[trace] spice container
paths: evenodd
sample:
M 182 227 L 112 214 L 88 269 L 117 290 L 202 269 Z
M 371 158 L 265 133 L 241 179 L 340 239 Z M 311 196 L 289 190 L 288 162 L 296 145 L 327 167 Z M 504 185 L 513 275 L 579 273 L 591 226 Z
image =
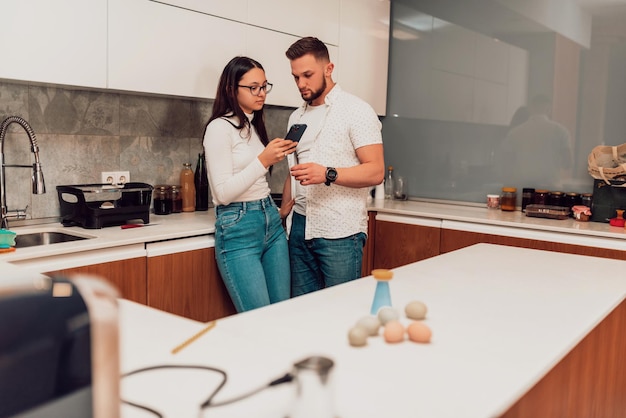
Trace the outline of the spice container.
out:
M 544 189 L 536 189 L 535 192 L 533 202 L 535 204 L 542 205 L 546 205 L 547 203 L 548 195 L 549 191 Z
M 157 215 L 169 215 L 172 211 L 172 202 L 170 192 L 170 187 L 166 185 L 158 185 L 154 187 L 153 196 L 153 203 L 154 213 Z
M 564 203 L 564 196 L 563 192 L 557 191 L 550 191 L 548 195 L 547 204 L 553 206 L 565 206 Z
M 515 211 L 516 207 L 517 196 L 516 191 L 517 189 L 513 187 L 502 187 L 502 193 L 500 201 L 500 209 L 503 211 Z
M 522 198 L 521 209 L 523 213 L 528 205 L 533 203 L 534 196 L 535 192 L 535 188 L 523 188 L 522 193 Z
M 581 205 L 581 196 L 577 193 L 573 192 L 569 192 L 565 194 L 564 202 L 564 206 L 570 208 L 570 212 L 574 206 Z M 572 213 L 571 211 L 570 216 L 574 217 L 573 212 Z
M 488 194 L 487 197 L 487 208 L 492 209 L 499 209 L 500 205 L 500 196 L 496 194 Z
M 180 193 L 180 186 L 178 185 L 172 185 L 171 188 L 170 195 L 171 193 L 172 209 L 172 213 L 178 213 L 182 212 L 182 208 L 183 204 L 182 201 L 182 197 Z

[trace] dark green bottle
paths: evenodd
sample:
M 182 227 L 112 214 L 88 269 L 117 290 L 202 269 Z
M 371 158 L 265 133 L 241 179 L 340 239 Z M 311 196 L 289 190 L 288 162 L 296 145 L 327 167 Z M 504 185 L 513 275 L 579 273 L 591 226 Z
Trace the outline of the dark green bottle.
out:
M 198 160 L 196 168 L 194 180 L 195 180 L 196 196 L 196 200 L 195 211 L 204 211 L 208 210 L 209 206 L 209 185 L 204 152 L 198 155 Z

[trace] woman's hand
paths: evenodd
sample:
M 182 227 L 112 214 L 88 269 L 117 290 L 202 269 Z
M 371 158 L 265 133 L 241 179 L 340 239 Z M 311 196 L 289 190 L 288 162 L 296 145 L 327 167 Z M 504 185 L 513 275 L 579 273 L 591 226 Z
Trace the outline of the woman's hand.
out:
M 297 142 L 280 138 L 276 138 L 269 142 L 262 153 L 258 157 L 261 163 L 267 168 L 283 160 L 290 154 L 294 152 L 297 145 Z

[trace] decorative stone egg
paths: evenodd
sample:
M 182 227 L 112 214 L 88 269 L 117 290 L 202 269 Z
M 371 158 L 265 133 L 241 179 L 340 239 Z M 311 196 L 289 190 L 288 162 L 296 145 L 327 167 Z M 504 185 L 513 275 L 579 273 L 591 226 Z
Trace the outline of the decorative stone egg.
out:
M 394 308 L 388 307 L 383 307 L 378 310 L 377 316 L 380 322 L 383 326 L 387 324 L 389 321 L 394 320 L 398 320 L 399 318 L 398 312 Z
M 407 327 L 408 338 L 412 341 L 420 343 L 429 343 L 432 336 L 432 332 L 429 327 L 422 322 L 414 321 Z
M 357 321 L 356 326 L 363 327 L 367 331 L 369 336 L 374 336 L 378 335 L 381 324 L 378 318 L 374 316 L 365 316 Z
M 396 343 L 404 341 L 404 337 L 405 329 L 403 325 L 397 320 L 391 320 L 385 325 L 383 333 L 385 341 L 389 343 Z
M 426 305 L 420 301 L 412 301 L 407 304 L 405 308 L 405 312 L 406 316 L 410 319 L 417 320 L 421 320 L 426 317 L 427 309 Z
M 359 326 L 355 326 L 349 330 L 348 337 L 349 342 L 351 346 L 358 347 L 365 346 L 367 343 L 368 331 L 363 327 Z

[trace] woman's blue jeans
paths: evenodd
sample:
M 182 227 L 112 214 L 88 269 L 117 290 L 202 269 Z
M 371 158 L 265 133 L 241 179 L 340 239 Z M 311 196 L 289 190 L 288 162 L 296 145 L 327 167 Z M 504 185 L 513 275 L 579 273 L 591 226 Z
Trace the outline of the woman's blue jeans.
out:
M 238 312 L 246 311 L 290 298 L 290 271 L 288 247 L 285 230 L 282 225 L 278 209 L 270 196 L 261 200 L 249 202 L 235 202 L 228 205 L 216 206 L 216 230 L 215 234 L 217 263 L 225 285 Z
M 356 279 L 361 277 L 363 250 L 367 236 L 361 232 L 344 238 L 334 239 L 316 238 L 305 241 L 305 233 L 306 217 L 294 212 L 289 239 L 289 247 L 291 264 L 292 284 L 292 296 L 297 296 Z

